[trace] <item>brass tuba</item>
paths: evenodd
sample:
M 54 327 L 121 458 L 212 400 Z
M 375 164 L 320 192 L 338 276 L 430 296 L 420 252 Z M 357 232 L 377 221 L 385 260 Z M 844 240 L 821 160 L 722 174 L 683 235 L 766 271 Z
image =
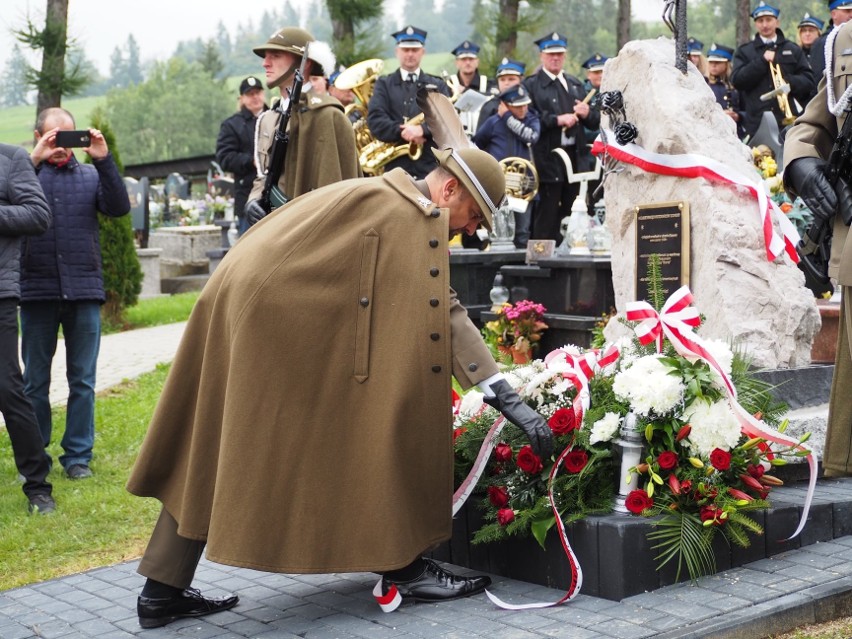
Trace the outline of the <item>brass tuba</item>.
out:
M 507 196 L 520 199 L 527 202 L 531 201 L 538 191 L 539 180 L 537 172 L 533 163 L 521 157 L 511 156 L 498 161 L 503 170 L 505 182 L 505 191 Z
M 421 157 L 423 149 L 422 145 L 412 142 L 396 145 L 390 142 L 385 142 L 375 139 L 371 144 L 361 150 L 359 161 L 363 172 L 367 175 L 382 175 L 385 165 L 394 160 L 407 155 L 415 161 Z M 424 115 L 421 113 L 407 120 L 406 124 L 419 125 L 424 121 Z
M 380 75 L 384 65 L 382 59 L 369 59 L 350 66 L 339 74 L 334 83 L 335 88 L 352 91 L 356 99 L 354 103 L 346 106 L 344 112 L 353 123 L 353 128 L 359 153 L 375 140 L 367 124 L 367 110 L 377 79 Z
M 786 125 L 792 124 L 795 119 L 790 106 L 789 99 L 790 86 L 783 77 L 779 64 L 773 62 L 769 62 L 769 66 L 774 89 L 760 96 L 761 101 L 768 101 L 775 97 L 783 114 L 782 123 Z

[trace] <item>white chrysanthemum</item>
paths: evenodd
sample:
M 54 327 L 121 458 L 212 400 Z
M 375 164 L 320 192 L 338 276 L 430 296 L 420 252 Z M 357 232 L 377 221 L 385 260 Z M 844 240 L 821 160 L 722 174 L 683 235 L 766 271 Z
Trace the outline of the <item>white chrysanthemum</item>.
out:
M 706 458 L 716 447 L 728 452 L 738 444 L 741 434 L 740 426 L 727 401 L 723 400 L 710 404 L 702 400 L 695 400 L 684 412 L 684 418 L 692 427 L 687 440 L 692 453 Z
M 684 386 L 679 376 L 669 374 L 670 369 L 660 362 L 660 355 L 651 355 L 636 359 L 630 366 L 614 375 L 613 390 L 618 397 L 629 402 L 634 413 L 643 416 L 649 416 L 652 412 L 658 416 L 668 413 L 682 401 Z
M 556 371 L 545 369 L 536 373 L 527 383 L 520 394 L 523 397 L 535 400 L 538 406 L 543 405 L 547 399 L 546 394 L 552 394 L 549 382 L 559 375 Z
M 611 440 L 618 431 L 621 423 L 621 418 L 618 414 L 611 412 L 606 412 L 603 418 L 594 422 L 590 436 L 590 444 L 594 444 L 600 442 L 607 442 Z
M 726 341 L 713 339 L 701 339 L 704 345 L 711 355 L 719 365 L 726 375 L 730 376 L 732 370 L 732 366 L 734 355 L 729 345 Z
M 482 392 L 471 390 L 463 396 L 459 408 L 459 416 L 466 421 L 477 415 L 482 408 L 484 395 Z

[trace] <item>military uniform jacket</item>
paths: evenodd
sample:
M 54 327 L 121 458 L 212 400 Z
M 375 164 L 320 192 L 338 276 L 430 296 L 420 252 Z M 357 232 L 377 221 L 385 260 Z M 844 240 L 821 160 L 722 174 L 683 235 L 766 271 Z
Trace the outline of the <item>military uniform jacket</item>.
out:
M 283 170 L 278 182 L 278 188 L 291 199 L 322 186 L 361 175 L 353 129 L 339 101 L 329 96 L 320 96 L 307 91 L 302 93 L 299 108 L 293 108 L 289 125 L 289 143 Z M 281 114 L 275 104 L 272 109 L 261 114 L 257 121 L 256 140 L 256 152 L 258 163 L 258 175 L 254 180 L 249 199 L 259 199 L 262 193 L 273 140 Z
M 776 98 L 766 101 L 761 101 L 760 96 L 774 89 L 768 62 L 763 58 L 764 54 L 772 45 L 765 44 L 757 34 L 754 39 L 737 48 L 734 56 L 731 82 L 739 92 L 746 114 L 744 126 L 746 134 L 754 135 L 758 129 L 762 115 L 765 111 L 772 111 L 781 128 L 784 116 Z M 800 112 L 796 105 L 796 100 L 801 105 L 805 105 L 813 93 L 815 83 L 813 73 L 800 47 L 785 38 L 782 32 L 776 29 L 775 57 L 785 81 L 790 84 L 791 91 L 788 97 L 792 114 L 797 116 Z
M 731 110 L 738 114 L 739 119 L 736 123 L 737 135 L 741 140 L 745 135 L 745 130 L 743 124 L 746 118 L 746 114 L 741 105 L 739 93 L 733 86 L 726 82 L 718 81 L 710 82 L 708 78 L 707 83 L 713 94 L 717 102 L 723 110 Z
M 417 88 L 421 86 L 433 86 L 441 93 L 449 97 L 451 93 L 445 82 L 440 78 L 428 74 L 421 70 L 416 84 L 403 81 L 400 68 L 392 73 L 378 78 L 368 106 L 367 122 L 370 130 L 376 139 L 396 145 L 407 145 L 400 132 L 400 125 L 421 113 L 416 101 Z M 427 140 L 420 158 L 415 162 L 407 154 L 387 164 L 386 171 L 399 166 L 415 177 L 422 178 L 438 165 L 431 149 L 433 145 L 428 126 L 422 123 Z
M 530 94 L 532 101 L 531 107 L 539 114 L 541 126 L 541 133 L 538 141 L 533 148 L 534 161 L 541 182 L 563 182 L 566 176 L 564 165 L 552 151 L 557 148 L 563 148 L 571 159 L 576 171 L 585 171 L 592 167 L 587 165 L 585 149 L 586 141 L 584 125 L 594 129 L 600 127 L 600 114 L 590 109 L 589 117 L 566 131 L 566 136 L 573 138 L 574 144 L 563 146 L 562 141 L 563 130 L 556 120 L 559 115 L 565 113 L 573 113 L 575 101 L 582 101 L 586 94 L 582 82 L 576 77 L 564 74 L 568 88 L 567 92 L 558 79 L 551 79 L 543 69 L 535 74 L 526 78 L 523 82 Z
M 785 162 L 789 164 L 795 159 L 806 157 L 816 157 L 828 160 L 834 141 L 843 125 L 845 118 L 837 118 L 828 109 L 826 78 L 824 78 L 815 97 L 810 101 L 804 113 L 789 130 L 785 139 L 784 152 Z M 836 100 L 841 97 L 848 86 L 852 84 L 852 23 L 845 23 L 838 34 L 834 44 L 833 66 L 830 70 L 830 78 Z M 835 216 L 833 228 L 832 249 L 828 274 L 843 286 L 852 286 L 852 242 L 846 242 L 848 229 L 839 216 Z M 793 193 L 791 185 L 786 184 L 788 192 Z
M 131 493 L 158 498 L 178 523 L 180 536 L 207 541 L 207 556 L 215 562 L 277 572 L 383 571 L 407 565 L 428 547 L 451 537 L 451 501 L 453 486 L 451 375 L 466 389 L 498 372 L 479 332 L 449 289 L 448 209 L 438 209 L 401 169 L 377 177 L 333 184 L 291 201 L 251 228 L 230 251 L 208 281 L 193 311 L 127 486 Z

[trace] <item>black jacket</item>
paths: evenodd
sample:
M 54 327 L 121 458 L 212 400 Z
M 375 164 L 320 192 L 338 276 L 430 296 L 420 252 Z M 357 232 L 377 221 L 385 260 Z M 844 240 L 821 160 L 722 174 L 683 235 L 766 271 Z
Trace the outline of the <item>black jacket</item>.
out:
M 21 236 L 41 234 L 50 226 L 52 216 L 29 156 L 23 148 L 0 143 L 0 299 L 13 298 L 20 299 L 20 262 Z
M 399 68 L 392 73 L 377 79 L 368 107 L 367 123 L 371 132 L 376 139 L 396 145 L 409 144 L 401 138 L 400 125 L 420 113 L 416 100 L 417 88 L 421 86 L 431 87 L 449 97 L 451 93 L 447 85 L 442 79 L 420 71 L 416 85 L 404 83 Z M 423 178 L 438 164 L 431 150 L 432 143 L 428 125 L 422 123 L 428 141 L 424 145 L 421 157 L 416 161 L 405 155 L 387 164 L 385 170 L 401 167 L 414 177 Z
M 573 113 L 575 101 L 582 101 L 586 94 L 583 84 L 578 78 L 564 74 L 569 89 L 568 93 L 559 81 L 551 78 L 544 70 L 540 70 L 535 74 L 526 78 L 523 83 L 528 90 L 532 101 L 531 107 L 539 114 L 541 126 L 540 138 L 533 148 L 534 161 L 541 182 L 562 182 L 565 178 L 564 164 L 551 150 L 562 147 L 569 156 L 576 171 L 585 171 L 591 169 L 589 162 L 590 156 L 585 152 L 587 143 L 584 126 L 594 130 L 600 127 L 600 113 L 594 109 L 590 110 L 589 117 L 566 131 L 566 136 L 573 139 L 574 144 L 562 146 L 562 127 L 555 121 L 560 114 Z
M 761 101 L 760 96 L 774 89 L 768 62 L 763 58 L 764 54 L 772 45 L 765 45 L 758 34 L 754 39 L 737 48 L 734 56 L 731 82 L 738 91 L 746 112 L 745 131 L 747 135 L 754 135 L 759 125 L 763 112 L 773 111 L 780 129 L 784 126 L 782 121 L 785 117 L 776 98 L 766 101 Z M 775 60 L 778 64 L 785 82 L 789 83 L 791 89 L 788 99 L 792 114 L 799 115 L 803 109 L 797 108 L 797 103 L 803 107 L 814 93 L 816 83 L 810 66 L 800 47 L 784 37 L 782 32 L 779 28 L 776 32 L 775 53 Z
M 234 176 L 234 211 L 236 215 L 242 216 L 254 180 L 257 175 L 257 170 L 254 164 L 254 142 L 256 118 L 247 108 L 242 107 L 240 111 L 230 116 L 221 123 L 216 146 L 216 159 L 224 171 L 231 172 Z

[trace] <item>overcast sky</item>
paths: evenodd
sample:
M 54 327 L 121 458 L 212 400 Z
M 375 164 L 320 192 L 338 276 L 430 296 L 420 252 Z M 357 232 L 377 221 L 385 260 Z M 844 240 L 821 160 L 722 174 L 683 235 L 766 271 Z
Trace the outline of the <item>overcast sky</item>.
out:
M 251 0 L 247 3 L 231 0 L 144 0 L 132 3 L 121 0 L 69 0 L 69 34 L 75 38 L 103 74 L 108 73 L 110 56 L 116 47 L 123 48 L 129 35 L 133 35 L 139 45 L 142 61 L 167 58 L 173 51 L 176 43 L 181 40 L 206 39 L 214 35 L 219 21 L 224 22 L 232 36 L 238 23 L 246 21 L 251 14 L 255 24 L 264 10 L 281 9 L 284 0 Z M 2 0 L 3 9 L 0 13 L 0 71 L 2 71 L 16 41 L 10 30 L 22 27 L 28 14 L 36 24 L 42 24 L 47 0 Z M 659 18 L 663 4 L 660 0 L 632 0 L 633 17 L 644 20 Z M 400 4 L 392 0 L 385 0 L 385 11 L 391 11 Z M 33 60 L 33 64 L 40 65 L 40 60 Z

